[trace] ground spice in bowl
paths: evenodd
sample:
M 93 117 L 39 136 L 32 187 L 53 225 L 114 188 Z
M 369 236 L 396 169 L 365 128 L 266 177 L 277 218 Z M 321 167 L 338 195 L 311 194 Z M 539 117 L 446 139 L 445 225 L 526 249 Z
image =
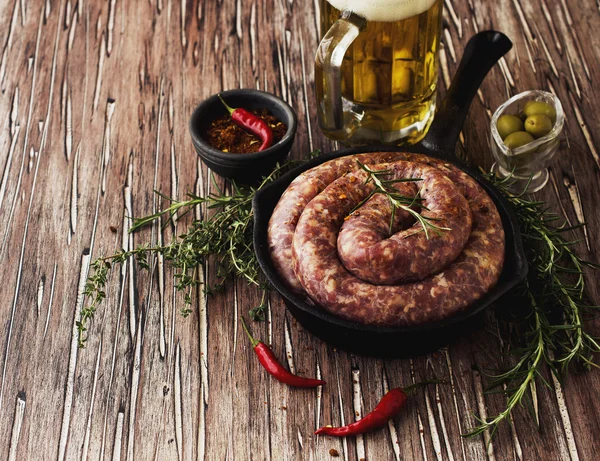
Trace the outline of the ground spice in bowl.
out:
M 253 153 L 258 151 L 262 142 L 259 138 L 240 127 L 233 122 L 229 114 L 225 114 L 214 119 L 207 129 L 205 135 L 206 142 L 215 148 L 223 152 L 236 153 Z M 287 126 L 272 115 L 269 114 L 266 109 L 261 109 L 250 111 L 264 120 L 272 130 L 273 134 L 273 144 L 277 143 L 284 136 L 287 131 Z

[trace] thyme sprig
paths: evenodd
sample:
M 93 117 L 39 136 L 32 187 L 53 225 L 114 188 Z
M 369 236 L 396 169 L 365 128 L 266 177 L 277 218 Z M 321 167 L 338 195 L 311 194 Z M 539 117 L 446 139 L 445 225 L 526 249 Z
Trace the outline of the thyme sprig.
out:
M 420 196 L 420 191 L 412 197 L 406 196 L 400 193 L 394 186 L 394 184 L 406 182 L 418 182 L 423 180 L 420 178 L 408 178 L 386 179 L 391 173 L 390 169 L 383 170 L 374 170 L 357 160 L 357 162 L 360 168 L 368 174 L 364 184 L 371 182 L 374 184 L 374 188 L 367 197 L 363 200 L 353 209 L 351 213 L 355 211 L 359 208 L 376 194 L 382 194 L 388 199 L 391 209 L 389 232 L 391 235 L 395 218 L 396 210 L 400 209 L 410 214 L 419 224 L 427 239 L 429 239 L 429 230 L 438 234 L 442 231 L 448 231 L 450 228 L 438 226 L 433 222 L 439 219 L 422 215 L 416 208 L 422 211 L 430 211 L 423 203 L 423 199 Z
M 517 216 L 530 269 L 527 278 L 520 287 L 521 298 L 526 304 L 526 312 L 522 322 L 512 322 L 516 325 L 524 325 L 518 335 L 525 339 L 522 347 L 511 350 L 516 357 L 516 363 L 503 373 L 496 374 L 484 373 L 491 380 L 488 385 L 488 393 L 499 392 L 507 396 L 506 409 L 485 420 L 478 419 L 479 425 L 471 429 L 465 436 L 479 435 L 488 429 L 493 436 L 501 422 L 506 421 L 517 406 L 525 406 L 531 409 L 537 382 L 551 388 L 544 375 L 547 369 L 560 381 L 574 364 L 579 364 L 587 368 L 598 367 L 593 357 L 600 349 L 599 341 L 586 331 L 583 317 L 598 307 L 589 305 L 584 297 L 586 269 L 599 266 L 583 259 L 574 252 L 573 245 L 577 242 L 567 237 L 580 226 L 567 226 L 559 223 L 560 217 L 547 209 L 545 203 L 528 198 L 525 193 L 515 194 L 509 191 L 510 179 L 500 179 L 489 174 L 488 179 L 502 192 L 511 204 Z
M 174 269 L 175 289 L 183 294 L 184 302 L 181 312 L 186 317 L 191 311 L 193 289 L 200 286 L 209 294 L 222 289 L 226 281 L 233 276 L 237 276 L 261 290 L 261 303 L 248 311 L 254 320 L 262 319 L 266 307 L 268 286 L 260 276 L 260 269 L 252 244 L 252 226 L 253 222 L 252 201 L 257 191 L 278 177 L 297 162 L 291 161 L 278 166 L 255 187 L 239 186 L 231 180 L 231 194 L 219 188 L 213 178 L 216 191 L 204 197 L 188 193 L 187 200 L 180 201 L 155 192 L 170 203 L 167 207 L 151 215 L 134 220 L 130 232 L 135 232 L 155 222 L 161 222 L 166 227 L 176 214 L 178 220 L 198 206 L 206 207 L 207 215 L 203 219 L 193 220 L 186 232 L 172 239 L 170 243 L 156 246 L 142 245 L 130 250 L 122 250 L 110 256 L 103 256 L 93 261 L 84 292 L 88 303 L 82 310 L 77 324 L 79 335 L 79 345 L 84 347 L 89 322 L 93 317 L 99 305 L 105 298 L 105 287 L 109 271 L 114 264 L 121 264 L 129 260 L 138 262 L 139 267 L 149 268 L 149 256 L 161 254 Z M 216 269 L 216 281 L 206 287 L 200 276 L 201 269 L 209 257 L 214 258 Z

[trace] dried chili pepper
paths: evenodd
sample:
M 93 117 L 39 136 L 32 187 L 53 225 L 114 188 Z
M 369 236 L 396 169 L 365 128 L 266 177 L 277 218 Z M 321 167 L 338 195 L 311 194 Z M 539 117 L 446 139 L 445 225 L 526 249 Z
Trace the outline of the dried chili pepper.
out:
M 239 126 L 247 130 L 258 137 L 262 142 L 259 151 L 264 150 L 272 145 L 273 141 L 273 132 L 266 122 L 258 116 L 242 108 L 232 108 L 226 103 L 220 95 L 218 96 L 231 115 L 231 119 Z
M 321 434 L 340 437 L 347 436 L 359 435 L 384 426 L 392 418 L 397 415 L 406 402 L 409 393 L 417 387 L 429 384 L 444 382 L 437 380 L 431 380 L 418 383 L 406 388 L 395 388 L 386 393 L 377 405 L 373 411 L 360 420 L 348 425 L 340 427 L 325 426 L 318 429 L 315 433 L 317 436 Z
M 251 334 L 243 318 L 241 318 L 242 324 L 258 357 L 259 361 L 266 370 L 270 374 L 279 381 L 291 386 L 307 388 L 317 387 L 325 384 L 325 381 L 316 379 L 300 377 L 289 372 L 277 359 L 271 349 L 262 342 L 255 339 Z

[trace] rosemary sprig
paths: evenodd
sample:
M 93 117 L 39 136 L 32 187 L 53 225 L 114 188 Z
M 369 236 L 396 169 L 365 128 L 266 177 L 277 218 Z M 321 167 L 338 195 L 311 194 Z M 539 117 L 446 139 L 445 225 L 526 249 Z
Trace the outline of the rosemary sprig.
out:
M 389 170 L 373 170 L 359 161 L 357 161 L 360 168 L 364 171 L 368 173 L 365 183 L 373 182 L 374 188 L 369 195 L 354 208 L 351 213 L 360 207 L 376 194 L 381 194 L 388 198 L 392 212 L 390 220 L 389 233 L 392 234 L 393 225 L 397 208 L 403 210 L 410 214 L 420 225 L 422 230 L 425 234 L 427 239 L 429 239 L 429 235 L 428 231 L 431 230 L 439 234 L 442 231 L 448 231 L 450 228 L 438 226 L 432 222 L 438 219 L 424 216 L 414 209 L 419 208 L 423 211 L 428 211 L 428 208 L 422 204 L 422 200 L 419 193 L 412 197 L 408 197 L 400 193 L 394 188 L 394 184 L 405 182 L 415 182 L 422 181 L 422 178 L 411 178 L 385 179 L 392 172 Z
M 478 435 L 487 430 L 493 435 L 501 423 L 506 420 L 517 406 L 524 405 L 530 406 L 537 381 L 551 388 L 543 374 L 547 369 L 561 380 L 575 362 L 587 368 L 598 367 L 593 356 L 600 351 L 598 340 L 585 331 L 584 318 L 585 314 L 596 308 L 585 301 L 585 269 L 599 266 L 579 257 L 572 248 L 575 241 L 568 240 L 566 234 L 582 226 L 569 227 L 556 224 L 561 218 L 547 209 L 544 203 L 527 198 L 525 193 L 513 194 L 508 189 L 510 179 L 499 179 L 489 174 L 488 179 L 504 194 L 513 207 L 518 219 L 530 268 L 529 275 L 520 288 L 527 311 L 522 322 L 515 322 L 516 325 L 525 325 L 519 336 L 525 339 L 523 347 L 512 351 L 517 357 L 515 365 L 499 375 L 487 374 L 491 381 L 488 387 L 488 393 L 498 389 L 507 397 L 506 408 L 496 415 L 484 420 L 478 419 L 480 424 L 469 431 L 465 436 Z

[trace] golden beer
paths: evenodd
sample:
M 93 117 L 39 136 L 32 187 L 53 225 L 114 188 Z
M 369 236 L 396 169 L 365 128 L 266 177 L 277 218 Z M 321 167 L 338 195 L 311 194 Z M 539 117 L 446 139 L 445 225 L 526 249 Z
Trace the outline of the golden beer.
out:
M 438 70 L 438 51 L 440 39 L 443 1 L 437 0 L 321 0 L 321 30 L 323 37 L 316 60 L 315 73 L 319 117 L 321 128 L 328 137 L 352 145 L 376 143 L 396 144 L 418 142 L 425 134 L 434 116 Z M 348 46 L 339 67 L 331 62 Z M 342 12 L 349 24 L 340 24 Z M 352 26 L 357 28 L 352 36 Z

